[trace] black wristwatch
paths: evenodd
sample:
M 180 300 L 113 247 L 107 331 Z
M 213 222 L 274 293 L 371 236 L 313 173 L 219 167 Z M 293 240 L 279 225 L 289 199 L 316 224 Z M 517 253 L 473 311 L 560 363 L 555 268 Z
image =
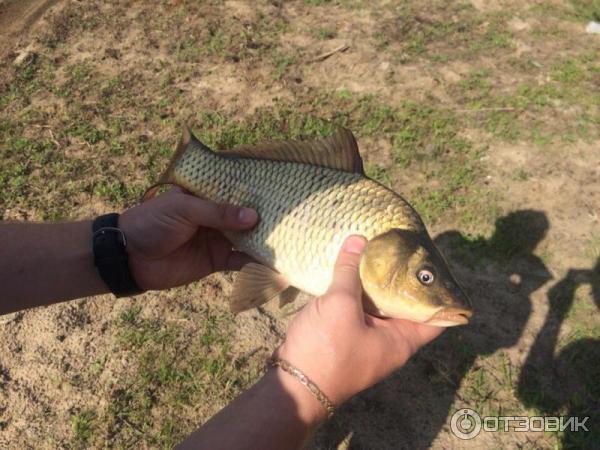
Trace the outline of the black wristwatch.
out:
M 100 276 L 109 288 L 112 293 L 117 297 L 123 297 L 136 295 L 144 292 L 137 285 L 131 273 L 128 262 L 128 255 L 126 249 L 127 244 L 125 234 L 118 226 L 119 214 L 111 213 L 96 218 L 93 223 L 93 242 L 94 262 Z

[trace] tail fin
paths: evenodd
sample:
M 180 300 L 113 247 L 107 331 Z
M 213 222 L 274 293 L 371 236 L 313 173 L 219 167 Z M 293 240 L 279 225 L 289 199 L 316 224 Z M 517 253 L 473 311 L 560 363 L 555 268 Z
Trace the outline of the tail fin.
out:
M 176 164 L 188 147 L 191 141 L 195 139 L 187 125 L 185 125 L 183 129 L 182 136 L 177 147 L 176 151 L 172 157 L 167 168 L 158 181 L 147 189 L 142 197 L 141 201 L 144 202 L 156 196 L 161 186 L 166 185 L 176 185 L 173 175 Z

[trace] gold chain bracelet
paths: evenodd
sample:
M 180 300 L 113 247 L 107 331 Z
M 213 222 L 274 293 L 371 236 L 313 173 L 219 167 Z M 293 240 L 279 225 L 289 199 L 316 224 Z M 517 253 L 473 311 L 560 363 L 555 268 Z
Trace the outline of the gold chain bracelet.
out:
M 270 358 L 268 361 L 271 366 L 280 368 L 294 377 L 302 384 L 313 394 L 326 410 L 328 419 L 332 417 L 335 410 L 335 406 L 323 392 L 319 388 L 316 384 L 312 381 L 300 370 L 292 365 L 287 360 Z

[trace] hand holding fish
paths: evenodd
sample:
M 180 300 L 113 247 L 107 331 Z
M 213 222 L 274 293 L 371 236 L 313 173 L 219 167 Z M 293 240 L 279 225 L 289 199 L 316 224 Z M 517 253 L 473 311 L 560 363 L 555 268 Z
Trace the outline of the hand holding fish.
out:
M 258 219 L 255 210 L 210 202 L 188 194 L 177 187 L 166 193 L 124 212 L 119 219 L 119 224 L 127 237 L 129 263 L 133 276 L 140 288 L 147 290 L 165 289 L 190 283 L 217 271 L 238 270 L 251 259 L 241 252 L 233 251 L 231 243 L 221 234 L 221 230 L 231 231 L 252 228 Z
M 352 236 L 344 242 L 337 259 L 332 283 L 326 293 L 306 305 L 290 324 L 285 341 L 275 353 L 274 358 L 286 361 L 303 373 L 334 405 L 339 405 L 357 393 L 373 385 L 403 365 L 417 350 L 440 334 L 445 328 L 399 319 L 380 319 L 365 313 L 362 304 L 363 292 L 359 275 L 359 263 L 366 244 L 364 238 Z M 240 449 L 261 449 L 304 448 L 309 438 L 328 415 L 321 401 L 295 377 L 284 369 L 270 369 L 261 380 L 214 416 L 179 446 L 179 450 L 201 448 Z
M 403 365 L 418 349 L 438 336 L 444 328 L 398 319 L 382 319 L 364 313 L 362 301 L 363 293 L 359 276 L 359 263 L 367 241 L 357 236 L 352 236 L 346 240 L 337 259 L 333 280 L 326 294 L 309 303 L 294 319 L 290 324 L 285 342 L 276 352 L 276 357 L 284 359 L 301 370 L 338 406 L 352 396 L 378 382 Z

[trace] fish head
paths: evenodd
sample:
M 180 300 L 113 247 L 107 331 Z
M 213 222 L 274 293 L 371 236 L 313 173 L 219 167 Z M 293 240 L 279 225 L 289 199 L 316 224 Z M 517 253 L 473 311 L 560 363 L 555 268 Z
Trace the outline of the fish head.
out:
M 467 324 L 472 314 L 471 302 L 452 275 L 446 262 L 427 233 L 411 230 L 394 229 L 370 239 L 362 256 L 360 264 L 360 278 L 367 297 L 365 305 L 367 312 L 380 316 L 404 319 L 444 327 Z

